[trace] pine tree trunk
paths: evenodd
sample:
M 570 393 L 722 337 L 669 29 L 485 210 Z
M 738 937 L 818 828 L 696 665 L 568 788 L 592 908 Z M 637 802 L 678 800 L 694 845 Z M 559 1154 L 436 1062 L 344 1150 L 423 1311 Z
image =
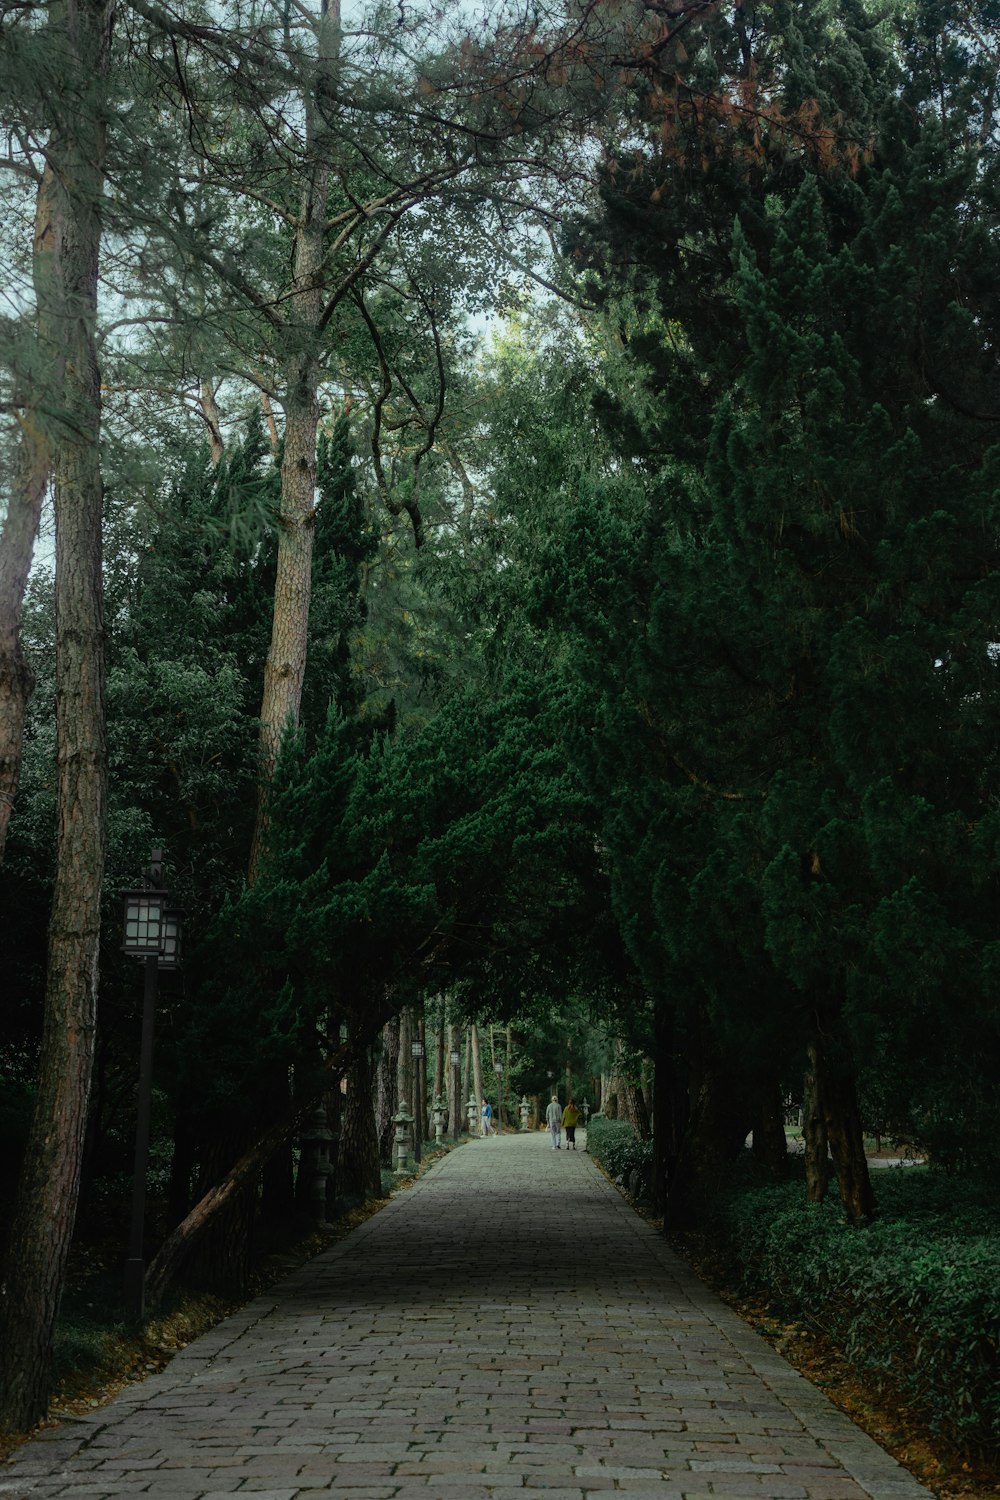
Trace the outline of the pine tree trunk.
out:
M 381 1197 L 381 1170 L 372 1085 L 373 1067 L 367 1053 L 363 1053 L 352 1065 L 348 1073 L 348 1087 L 342 1110 L 339 1156 L 338 1161 L 340 1191 L 346 1196 L 356 1196 L 362 1201 Z
M 397 1014 L 384 1027 L 381 1034 L 382 1046 L 379 1055 L 376 1094 L 376 1125 L 379 1141 L 380 1161 L 387 1166 L 392 1165 L 392 1149 L 394 1137 L 394 1117 L 399 1105 L 397 1076 L 400 1041 L 400 1019 Z
M 51 1347 L 76 1211 L 95 1041 L 100 904 L 105 842 L 105 756 L 100 447 L 101 403 L 95 332 L 106 129 L 96 95 L 107 72 L 112 24 L 110 5 L 79 0 L 73 5 L 54 3 L 48 17 L 53 49 L 66 59 L 67 85 L 79 94 L 72 135 L 63 127 L 51 130 L 46 151 L 52 171 L 52 210 L 36 252 L 46 260 L 40 272 L 39 343 L 57 361 L 59 386 L 47 422 L 46 442 L 53 462 L 56 527 L 56 644 L 58 823 L 55 878 L 49 930 L 45 1012 L 35 1106 L 11 1232 L 0 1321 L 0 1431 L 25 1430 L 46 1413 Z
M 617 1075 L 618 1097 L 618 1115 L 629 1122 L 639 1139 L 647 1140 L 651 1137 L 652 1129 L 642 1089 L 638 1084 L 629 1081 L 619 1069 Z M 621 1043 L 616 1043 L 616 1055 L 620 1058 L 624 1050 Z
M 326 1184 L 326 1218 L 330 1223 L 337 1218 L 339 1211 L 338 1203 L 341 1195 L 340 1174 L 340 1141 L 343 1119 L 343 1107 L 345 1099 L 338 1080 L 337 1086 L 326 1091 L 322 1096 L 326 1112 L 327 1125 L 331 1133 L 329 1153 L 329 1172 Z
M 752 1109 L 743 1080 L 721 1065 L 710 1042 L 702 1039 L 700 1056 L 696 1051 L 697 1043 L 689 1041 L 689 1076 L 687 1082 L 688 1115 L 669 1187 L 667 1211 L 671 1227 L 688 1227 L 697 1221 L 702 1201 L 713 1191 L 721 1173 L 740 1153 L 752 1122 Z
M 624 1105 L 624 1113 L 639 1139 L 648 1140 L 652 1134 L 652 1128 L 646 1105 L 645 1097 L 641 1086 L 621 1078 L 621 1099 Z
M 432 1105 L 446 1093 L 445 1080 L 446 1055 L 445 1050 L 445 1028 L 439 1012 L 439 1018 L 436 1030 L 433 1034 L 434 1062 L 434 1067 Z
M 461 1064 L 453 1065 L 449 1060 L 448 1071 L 448 1102 L 449 1106 L 448 1121 L 449 1134 L 454 1140 L 460 1135 L 463 1125 L 463 1106 L 461 1096 Z M 451 1022 L 448 1026 L 448 1053 L 456 1051 L 461 1059 L 462 1047 L 462 1028 Z
M 190 1280 L 200 1288 L 217 1294 L 239 1296 L 245 1293 L 249 1282 L 254 1227 L 256 1219 L 259 1177 L 245 1182 L 216 1213 L 200 1238 L 190 1261 Z M 214 1132 L 203 1155 L 195 1196 L 199 1201 L 225 1179 L 233 1164 L 249 1148 L 249 1132 L 244 1129 L 225 1135 L 220 1130 Z
M 803 1081 L 803 1133 L 807 1202 L 822 1202 L 827 1194 L 830 1174 L 826 1128 L 819 1097 L 816 1048 L 812 1044 L 807 1048 L 808 1062 Z
M 478 1026 L 476 1023 L 470 1023 L 470 1043 L 471 1047 L 473 1083 L 472 1094 L 475 1098 L 477 1109 L 481 1109 L 483 1098 L 483 1083 Z
M 784 1114 L 779 1084 L 771 1082 L 763 1084 L 758 1092 L 753 1123 L 753 1157 L 769 1174 L 777 1179 L 783 1178 L 787 1172 L 788 1162 L 787 1145 L 784 1126 Z
M 399 1043 L 397 1059 L 397 1089 L 400 1107 L 404 1106 L 408 1112 L 412 1113 L 413 1099 L 413 1063 L 411 1047 L 414 1033 L 412 1012 L 404 1009 L 399 1016 Z
M 284 441 L 271 640 L 265 666 L 260 722 L 260 788 L 248 877 L 253 884 L 266 843 L 269 787 L 284 736 L 298 724 L 306 661 L 316 503 L 316 450 L 319 414 L 320 351 L 324 305 L 324 263 L 328 236 L 329 152 L 320 148 L 325 132 L 323 95 L 329 90 L 336 75 L 340 44 L 339 5 L 331 4 L 317 26 L 318 51 L 314 75 L 304 88 L 307 169 L 304 176 L 292 253 L 292 284 L 285 302 L 287 321 L 283 331 L 286 352 Z
M 415 1018 L 415 1034 L 422 1043 L 421 1056 L 415 1060 L 417 1105 L 416 1111 L 421 1145 L 428 1139 L 427 1078 L 427 1040 L 424 1018 L 422 1014 Z
M 8 828 L 19 782 L 25 713 L 34 682 L 21 646 L 21 623 L 24 595 L 36 539 L 49 467 L 46 447 L 31 413 L 23 419 L 7 511 L 0 534 L 0 865 L 3 861 Z
M 466 1028 L 461 1093 L 461 1106 L 462 1116 L 465 1123 L 464 1128 L 468 1130 L 468 1104 L 474 1084 L 472 1038 L 472 1030 L 471 1025 Z
M 876 1206 L 863 1140 L 863 1132 L 852 1069 L 843 1057 L 832 1055 L 831 1050 L 817 1043 L 814 1054 L 822 1113 L 841 1198 L 847 1217 L 854 1224 L 875 1218 Z

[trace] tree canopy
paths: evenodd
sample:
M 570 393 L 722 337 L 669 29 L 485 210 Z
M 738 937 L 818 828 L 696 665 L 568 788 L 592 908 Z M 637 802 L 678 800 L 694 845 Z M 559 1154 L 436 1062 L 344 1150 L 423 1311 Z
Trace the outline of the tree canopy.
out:
M 947 1166 L 991 1170 L 1000 1065 L 997 1011 L 998 395 L 997 21 L 989 7 L 828 0 L 770 6 L 502 7 L 475 26 L 461 8 L 173 7 L 133 0 L 123 13 L 53 1 L 12 11 L 0 34 L 7 156 L 0 166 L 11 279 L 1 338 L 5 520 L 0 545 L 0 914 L 14 937 L 1 948 L 0 1129 L 25 1157 L 12 1251 L 23 1264 L 31 1364 L 0 1424 L 34 1420 L 79 1189 L 127 1169 L 138 984 L 119 948 L 117 896 L 160 844 L 188 932 L 184 984 L 164 987 L 155 1064 L 163 1153 L 173 1161 L 163 1233 L 235 1208 L 317 1099 L 333 1120 L 350 1076 L 345 1132 L 363 1183 L 410 1079 L 406 1036 L 434 1031 L 439 1064 L 468 1024 L 469 1087 L 480 1091 L 477 1021 L 501 1027 L 522 1088 L 545 1092 L 555 1048 L 618 1081 L 623 1113 L 655 1138 L 655 1198 L 680 1223 L 752 1130 L 755 1152 L 784 1170 L 783 1105 L 803 1104 L 811 1199 L 827 1192 L 827 1145 L 847 1216 L 861 1224 L 878 1212 L 863 1154 L 864 1127 L 893 1131 Z M 58 534 L 54 567 L 28 566 L 47 494 Z M 50 1255 L 41 1235 L 44 1184 L 67 1231 Z M 53 1120 L 69 1170 L 52 1171 Z

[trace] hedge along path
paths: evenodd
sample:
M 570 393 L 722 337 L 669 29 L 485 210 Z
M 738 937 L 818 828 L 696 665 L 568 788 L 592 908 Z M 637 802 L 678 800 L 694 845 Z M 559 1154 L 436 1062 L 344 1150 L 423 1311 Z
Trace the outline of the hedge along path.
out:
M 769 1500 L 913 1500 L 930 1494 L 703 1286 L 611 1186 L 584 1152 L 552 1151 L 547 1132 L 477 1140 L 451 1152 L 359 1229 L 180 1352 L 167 1368 L 85 1420 L 40 1434 L 0 1470 L 0 1495 L 51 1497 L 153 1496 L 158 1500 L 213 1500 L 252 1494 L 259 1500 L 529 1500 L 574 1500 L 605 1493 L 640 1500 L 702 1500 L 749 1496 Z

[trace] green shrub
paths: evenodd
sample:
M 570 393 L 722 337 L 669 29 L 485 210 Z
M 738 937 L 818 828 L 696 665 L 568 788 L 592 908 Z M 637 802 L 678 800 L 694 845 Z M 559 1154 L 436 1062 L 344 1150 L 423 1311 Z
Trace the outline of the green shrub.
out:
M 932 1430 L 968 1449 L 1000 1450 L 1000 1240 L 996 1211 L 981 1186 L 910 1168 L 879 1182 L 882 1218 L 864 1229 L 848 1226 L 835 1195 L 822 1205 L 804 1205 L 801 1183 L 737 1190 L 718 1201 L 713 1210 L 713 1227 L 727 1259 L 730 1277 L 746 1292 L 764 1296 L 776 1313 L 807 1319 L 823 1328 L 868 1381 L 900 1391 L 924 1416 Z
M 631 1174 L 635 1170 L 645 1174 L 652 1163 L 653 1155 L 652 1142 L 638 1137 L 630 1124 L 624 1121 L 610 1120 L 599 1114 L 591 1116 L 587 1130 L 587 1146 L 589 1153 L 597 1159 L 615 1182 L 626 1185 Z

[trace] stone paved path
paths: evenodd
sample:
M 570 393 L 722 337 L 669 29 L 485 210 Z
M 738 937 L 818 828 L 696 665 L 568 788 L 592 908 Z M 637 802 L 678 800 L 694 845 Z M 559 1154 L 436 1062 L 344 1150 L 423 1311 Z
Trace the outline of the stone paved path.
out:
M 794 1500 L 916 1500 L 929 1494 L 692 1277 L 647 1224 L 633 1213 L 583 1152 L 553 1152 L 541 1133 L 476 1141 L 452 1152 L 357 1231 L 184 1350 L 162 1371 L 87 1418 L 36 1437 L 0 1470 L 0 1496 L 217 1500 L 254 1494 L 256 1500 L 574 1500 L 606 1494 L 638 1500 Z

